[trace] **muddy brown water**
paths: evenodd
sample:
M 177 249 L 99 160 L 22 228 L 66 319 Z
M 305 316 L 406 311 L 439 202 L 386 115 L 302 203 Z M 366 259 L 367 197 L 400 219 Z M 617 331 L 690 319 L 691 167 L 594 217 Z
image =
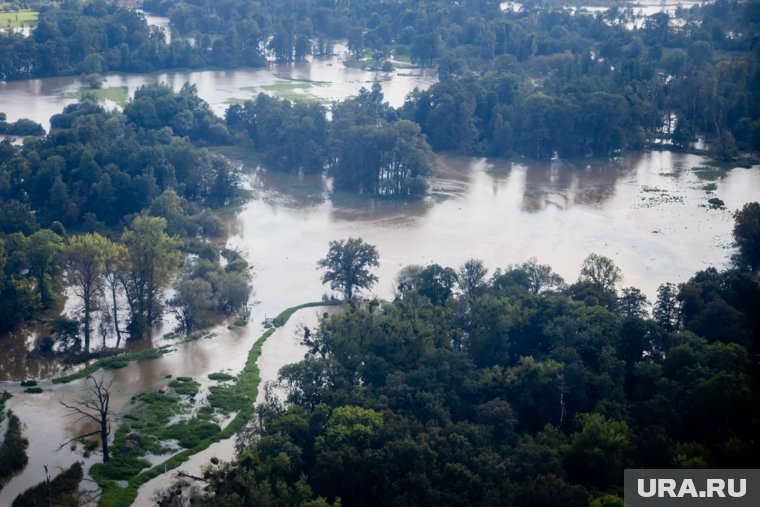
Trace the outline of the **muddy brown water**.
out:
M 660 283 L 685 281 L 696 271 L 711 266 L 724 267 L 731 254 L 732 211 L 757 198 L 760 187 L 760 167 L 727 171 L 714 181 L 702 180 L 694 170 L 707 161 L 701 156 L 663 152 L 627 155 L 604 164 L 533 163 L 439 155 L 429 198 L 415 202 L 327 194 L 329 183 L 322 178 L 294 178 L 247 167 L 255 198 L 228 222 L 232 231 L 228 246 L 240 248 L 255 267 L 253 321 L 248 327 L 231 331 L 220 325 L 213 338 L 173 345 L 176 351 L 157 360 L 134 363 L 112 373 L 116 413 L 124 413 L 133 394 L 164 387 L 167 374 L 192 376 L 201 379 L 213 371 L 239 371 L 254 340 L 261 334 L 261 321 L 290 306 L 319 299 L 329 290 L 321 284 L 315 262 L 325 254 L 330 240 L 359 236 L 378 247 L 380 253 L 379 282 L 368 296 L 391 297 L 395 275 L 404 265 L 436 263 L 456 267 L 471 257 L 482 259 L 491 270 L 534 257 L 551 266 L 569 282 L 576 280 L 582 259 L 592 252 L 609 256 L 623 269 L 625 286 L 639 286 L 652 300 Z M 384 79 L 385 97 L 397 106 L 414 86 L 427 87 L 435 80 L 429 75 L 384 75 L 343 68 L 337 57 L 306 64 L 255 70 L 215 71 L 107 76 L 106 86 L 126 86 L 131 94 L 142 83 L 163 80 L 178 88 L 188 79 L 198 85 L 199 93 L 219 113 L 231 99 L 252 97 L 258 90 L 278 93 L 270 85 L 309 80 L 321 82 L 297 90 L 325 99 L 339 99 L 355 93 L 374 79 Z M 17 494 L 44 479 L 44 463 L 54 470 L 82 459 L 81 452 L 55 449 L 75 431 L 57 399 L 75 397 L 82 381 L 56 386 L 42 381 L 43 395 L 23 394 L 16 381 L 0 384 L 15 394 L 8 404 L 26 425 L 25 434 L 30 441 L 30 464 L 0 491 L 0 505 L 9 504 Z M 0 111 L 6 111 L 10 122 L 22 116 L 42 121 L 72 100 L 61 97 L 80 88 L 77 78 L 57 78 L 0 84 Z M 34 348 L 36 333 L 32 328 L 1 339 L 0 379 L 49 378 L 59 373 L 58 363 L 29 359 L 27 351 Z M 273 380 L 280 366 L 301 359 L 298 324 L 315 325 L 318 309 L 304 309 L 268 341 L 259 362 L 264 380 Z M 195 471 L 213 455 L 228 460 L 234 451 L 231 439 L 198 454 L 184 468 Z M 154 490 L 165 485 L 170 476 L 162 476 L 141 488 L 138 505 L 148 504 Z M 711 209 L 706 200 L 717 196 L 725 202 L 725 209 Z M 154 333 L 151 345 L 162 345 L 164 329 Z M 704 188 L 711 183 L 716 187 L 712 194 Z
M 426 88 L 436 81 L 435 72 L 401 68 L 394 73 L 380 73 L 348 68 L 343 65 L 345 46 L 336 43 L 334 56 L 299 64 L 273 65 L 263 69 L 212 70 L 131 75 L 113 74 L 105 76 L 104 87 L 124 87 L 130 97 L 138 87 L 151 82 L 166 82 L 178 90 L 186 81 L 196 85 L 200 96 L 207 100 L 217 114 L 223 114 L 228 104 L 255 97 L 260 91 L 290 98 L 295 94 L 327 104 L 357 94 L 362 87 L 370 88 L 374 82 L 382 82 L 386 101 L 400 107 L 406 95 L 416 87 Z M 53 359 L 28 356 L 36 347 L 41 329 L 28 326 L 13 334 L 0 337 L 0 387 L 15 395 L 6 405 L 17 414 L 25 425 L 24 433 L 30 441 L 29 464 L 0 491 L 0 505 L 9 505 L 16 495 L 45 479 L 43 465 L 48 465 L 52 474 L 78 460 L 83 460 L 81 450 L 74 451 L 68 446 L 58 451 L 59 444 L 80 431 L 81 427 L 71 427 L 59 399 L 74 399 L 82 386 L 82 381 L 56 386 L 47 381 L 39 382 L 45 391 L 39 395 L 25 394 L 17 382 L 24 379 L 49 379 L 63 373 L 64 367 Z M 282 310 L 279 299 L 268 302 L 266 292 L 257 291 L 257 297 L 264 301 L 252 311 L 254 323 L 245 328 L 229 331 L 224 324 L 214 331 L 215 337 L 185 344 L 164 340 L 163 335 L 171 330 L 171 320 L 154 330 L 150 339 L 128 345 L 134 350 L 171 343 L 176 351 L 157 360 L 134 363 L 122 369 L 107 373 L 114 385 L 114 411 L 117 416 L 128 410 L 129 399 L 137 393 L 163 388 L 168 382 L 166 375 L 184 375 L 204 379 L 208 373 L 219 371 L 238 372 L 242 367 L 252 344 L 262 331 L 260 323 L 266 316 L 274 316 Z M 78 77 L 60 77 L 0 83 L 0 111 L 6 112 L 8 121 L 29 117 L 49 128 L 49 117 L 76 100 L 76 95 L 84 89 Z M 302 350 L 279 349 L 275 340 L 260 361 L 263 380 L 274 380 L 278 369 L 286 363 L 299 360 L 303 354 Z M 227 449 L 221 456 L 231 458 L 232 446 L 229 440 L 208 450 Z M 74 301 L 66 301 L 65 312 L 70 314 L 75 311 Z M 97 460 L 96 456 L 84 459 L 87 466 Z M 165 20 L 152 20 L 158 25 Z M 117 107 L 112 102 L 106 107 Z

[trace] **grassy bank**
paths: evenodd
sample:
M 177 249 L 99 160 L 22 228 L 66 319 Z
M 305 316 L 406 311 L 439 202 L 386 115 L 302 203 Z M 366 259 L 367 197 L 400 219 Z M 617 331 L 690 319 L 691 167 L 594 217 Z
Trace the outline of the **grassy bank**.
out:
M 180 401 L 177 394 L 157 393 L 147 393 L 138 398 L 144 404 L 139 410 L 145 410 L 145 404 L 154 406 L 147 409 L 148 417 L 143 417 L 139 414 L 129 414 L 126 418 L 129 422 L 123 425 L 117 433 L 113 448 L 117 449 L 126 439 L 131 429 L 142 429 L 139 438 L 143 456 L 148 450 L 155 451 L 161 437 L 176 437 L 182 445 L 182 436 L 192 438 L 192 434 L 198 439 L 186 441 L 187 447 L 160 464 L 137 474 L 146 462 L 136 455 L 123 460 L 121 474 L 115 474 L 119 466 L 118 457 L 114 458 L 107 467 L 102 464 L 93 465 L 89 473 L 103 490 L 99 505 L 107 507 L 126 507 L 132 504 L 137 496 L 139 487 L 154 478 L 181 465 L 191 457 L 214 443 L 231 437 L 244 426 L 253 414 L 260 381 L 260 373 L 257 363 L 265 341 L 297 311 L 304 308 L 337 304 L 337 302 L 312 302 L 286 309 L 274 319 L 273 326 L 265 331 L 256 341 L 248 353 L 247 361 L 236 382 L 221 386 L 211 386 L 208 404 L 198 409 L 196 417 L 167 427 L 162 423 L 176 414 Z M 225 413 L 236 411 L 234 418 L 222 429 L 212 427 L 211 417 L 215 411 Z M 120 487 L 116 480 L 128 477 L 127 487 Z M 189 384 L 190 380 L 182 380 L 183 384 Z
M 117 87 L 87 89 L 69 94 L 65 97 L 82 101 L 86 95 L 95 96 L 98 102 L 104 102 L 108 99 L 121 107 L 125 107 L 129 100 L 128 91 L 126 87 L 117 86 Z
M 16 11 L 12 11 L 0 12 L 0 29 L 7 29 L 5 28 L 15 29 L 25 25 L 28 26 L 34 25 L 38 22 L 39 13 L 38 11 L 26 10 L 20 10 Z
M 130 362 L 135 361 L 155 359 L 171 351 L 170 346 L 163 346 L 161 347 L 148 349 L 138 352 L 122 354 L 106 358 L 96 360 L 95 362 L 72 374 L 52 379 L 52 383 L 67 383 L 79 379 L 85 378 L 101 369 L 116 369 L 124 367 Z

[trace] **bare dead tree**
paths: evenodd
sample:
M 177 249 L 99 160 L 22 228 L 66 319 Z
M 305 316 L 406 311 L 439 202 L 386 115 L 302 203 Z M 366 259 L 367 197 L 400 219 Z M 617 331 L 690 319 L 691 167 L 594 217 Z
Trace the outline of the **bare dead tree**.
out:
M 111 421 L 109 412 L 110 394 L 112 381 L 106 382 L 104 376 L 99 379 L 89 375 L 85 380 L 90 381 L 86 384 L 80 399 L 71 403 L 59 398 L 59 403 L 68 409 L 71 416 L 78 416 L 74 424 L 83 420 L 90 420 L 98 424 L 98 429 L 91 432 L 78 435 L 60 444 L 59 450 L 74 441 L 78 441 L 93 436 L 99 436 L 101 441 L 103 453 L 103 462 L 107 462 L 109 458 L 108 439 L 110 432 Z

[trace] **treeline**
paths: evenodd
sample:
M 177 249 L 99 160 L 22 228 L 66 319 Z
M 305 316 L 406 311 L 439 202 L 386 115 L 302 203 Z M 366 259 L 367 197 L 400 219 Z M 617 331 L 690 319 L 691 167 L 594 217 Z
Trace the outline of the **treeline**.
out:
M 497 1 L 477 0 L 453 3 L 440 0 L 346 3 L 293 1 L 279 2 L 183 2 L 148 0 L 146 9 L 168 15 L 177 31 L 196 40 L 193 46 L 175 36 L 168 45 L 157 30 L 149 29 L 140 14 L 98 2 L 46 10 L 32 36 L 0 36 L 0 77 L 7 79 L 73 73 L 95 74 L 111 70 L 141 71 L 177 67 L 263 65 L 266 52 L 279 61 L 303 60 L 308 54 L 324 54 L 335 39 L 346 39 L 351 54 L 358 57 L 370 50 L 375 60 L 396 57 L 438 67 L 441 83 L 409 97 L 400 117 L 417 123 L 435 148 L 481 155 L 518 155 L 533 158 L 607 156 L 670 139 L 677 148 L 689 148 L 699 135 L 709 139 L 713 156 L 731 161 L 739 150 L 757 150 L 760 146 L 760 72 L 756 34 L 760 20 L 759 0 L 743 2 L 723 0 L 678 11 L 679 23 L 663 12 L 638 20 L 631 9 L 614 8 L 595 14 L 558 8 L 525 6 L 520 12 L 502 11 Z M 294 161 L 312 167 L 324 156 L 325 147 L 316 139 L 314 159 Z M 319 111 L 294 111 L 295 118 L 312 117 L 318 129 Z M 288 156 L 275 158 L 277 164 L 287 163 Z
M 380 85 L 374 84 L 371 91 L 362 88 L 358 96 L 333 104 L 331 121 L 327 122 L 327 110 L 319 104 L 295 103 L 261 94 L 253 101 L 248 101 L 243 105 L 233 105 L 226 111 L 226 122 L 230 129 L 236 131 L 242 129 L 255 149 L 263 154 L 263 161 L 267 167 L 276 170 L 304 173 L 321 173 L 325 171 L 333 178 L 337 190 L 388 196 L 423 196 L 428 187 L 424 177 L 432 173 L 433 163 L 432 150 L 416 124 L 399 118 L 395 110 L 384 101 Z
M 718 2 L 682 12 L 686 25 L 678 26 L 664 12 L 648 17 L 639 30 L 625 27 L 634 21 L 616 9 L 593 17 L 564 11 L 531 11 L 513 16 L 517 18 L 502 24 L 494 56 L 477 75 L 468 75 L 466 68 L 473 61 L 465 56 L 440 58 L 441 82 L 422 92 L 416 91 L 405 103 L 403 116 L 419 123 L 435 149 L 453 149 L 475 154 L 497 155 L 514 154 L 541 159 L 592 155 L 604 158 L 626 149 L 638 149 L 667 138 L 677 147 L 688 148 L 699 133 L 711 141 L 711 155 L 727 160 L 737 156 L 737 150 L 760 149 L 760 71 L 757 42 L 747 36 L 760 22 L 756 3 Z M 532 33 L 530 53 L 522 54 L 514 42 L 523 33 Z M 460 46 L 452 54 L 465 51 Z
M 29 36 L 13 33 L 0 34 L 0 80 L 10 80 L 74 74 L 98 74 L 111 71 L 140 72 L 177 68 L 197 68 L 206 65 L 261 65 L 263 60 L 256 43 L 244 57 L 234 60 L 220 58 L 219 53 L 224 47 L 223 40 L 215 51 L 209 52 L 206 48 L 175 37 L 168 44 L 160 29 L 148 26 L 143 15 L 137 11 L 120 8 L 114 3 L 102 1 L 85 2 L 64 2 L 59 6 L 51 5 L 41 10 L 39 20 Z
M 531 261 L 488 274 L 480 261 L 471 261 L 457 270 L 436 265 L 406 268 L 397 281 L 396 300 L 351 305 L 344 312 L 322 320 L 318 328 L 303 334 L 309 352 L 304 361 L 282 368 L 279 379 L 289 394 L 287 407 L 271 401 L 258 409 L 252 437 L 234 462 L 207 471 L 210 495 L 198 499 L 200 505 L 316 504 L 369 505 L 504 505 L 599 506 L 622 505 L 622 476 L 625 468 L 752 468 L 758 466 L 757 426 L 760 422 L 759 370 L 755 359 L 760 350 L 759 281 L 750 271 L 706 269 L 681 286 L 664 283 L 654 304 L 654 318 L 648 317 L 646 297 L 634 288 L 619 290 L 621 273 L 608 258 L 592 255 L 584 263 L 578 282 L 568 285 L 548 267 Z
M 699 134 L 712 141 L 713 155 L 730 161 L 741 150 L 760 148 L 760 72 L 757 41 L 753 37 L 760 22 L 760 3 L 756 0 L 745 2 L 725 0 L 677 11 L 682 23 L 661 12 L 638 20 L 631 9 L 614 8 L 595 14 L 554 7 L 526 5 L 520 12 L 502 11 L 497 1 L 479 0 L 452 3 L 438 0 L 346 3 L 296 1 L 250 3 L 237 1 L 218 3 L 148 0 L 146 8 L 168 15 L 181 33 L 214 34 L 223 38 L 236 38 L 239 26 L 250 32 L 252 25 L 271 37 L 268 48 L 277 61 L 301 60 L 307 53 L 322 54 L 334 39 L 347 39 L 350 52 L 357 57 L 371 50 L 374 58 L 407 57 L 420 65 L 437 65 L 442 82 L 428 91 L 415 94 L 406 105 L 404 118 L 417 121 L 435 149 L 456 149 L 468 153 L 493 155 L 516 154 L 533 158 L 593 156 L 605 157 L 626 149 L 640 149 L 649 143 L 669 138 L 676 147 L 688 148 Z
M 29 140 L 21 147 L 7 142 L 0 143 L 0 196 L 2 203 L 0 226 L 5 233 L 32 232 L 39 226 L 48 227 L 56 220 L 67 226 L 103 227 L 129 223 L 130 217 L 146 208 L 167 189 L 174 189 L 183 199 L 189 215 L 199 214 L 203 207 L 222 207 L 238 194 L 238 169 L 224 160 L 198 148 L 189 139 L 204 137 L 209 144 L 214 141 L 214 130 L 226 137 L 226 129 L 213 116 L 205 102 L 198 98 L 194 87 L 186 87 L 177 94 L 165 85 L 149 85 L 137 91 L 133 100 L 123 113 L 107 112 L 91 98 L 71 105 L 50 119 L 55 131 L 44 138 Z M 198 227 L 205 226 L 200 215 Z
M 17 136 L 37 136 L 45 134 L 45 130 L 40 124 L 28 119 L 20 119 L 12 123 L 7 123 L 5 113 L 0 112 L 0 135 Z
M 178 313 L 181 330 L 188 333 L 215 320 L 217 314 L 237 315 L 244 311 L 250 289 L 248 266 L 238 253 L 226 251 L 222 261 L 218 249 L 203 239 L 224 236 L 225 224 L 210 210 L 230 204 L 240 193 L 238 168 L 192 143 L 229 137 L 226 128 L 189 85 L 177 93 L 161 84 L 142 87 L 123 113 L 105 111 L 89 97 L 50 119 L 55 131 L 41 139 L 28 139 L 21 147 L 4 140 L 0 145 L 0 331 L 4 332 L 59 305 L 59 293 L 64 281 L 73 289 L 81 318 L 72 321 L 63 316 L 52 321 L 51 334 L 40 342 L 41 353 L 70 350 L 89 353 L 96 330 L 105 348 L 115 335 L 117 348 L 124 337 L 139 337 L 162 316 L 162 291 L 180 274 L 170 306 Z M 182 253 L 195 253 L 195 260 L 181 267 Z

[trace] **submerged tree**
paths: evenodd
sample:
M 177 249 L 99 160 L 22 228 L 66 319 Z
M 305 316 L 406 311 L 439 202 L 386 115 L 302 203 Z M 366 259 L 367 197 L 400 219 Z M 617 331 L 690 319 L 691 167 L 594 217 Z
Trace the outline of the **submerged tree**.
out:
M 104 261 L 110 242 L 104 237 L 96 233 L 74 236 L 66 249 L 66 280 L 74 289 L 75 294 L 81 301 L 83 316 L 84 342 L 85 352 L 89 354 L 90 348 L 92 315 L 96 308 L 98 299 L 101 294 L 104 270 Z
M 322 276 L 322 284 L 329 283 L 332 290 L 337 290 L 343 293 L 345 300 L 351 300 L 356 290 L 369 289 L 377 280 L 377 276 L 370 272 L 370 268 L 379 266 L 379 255 L 376 247 L 365 242 L 360 238 L 350 238 L 346 240 L 330 241 L 328 255 L 317 262 L 318 267 L 326 271 Z
M 169 303 L 178 319 L 180 329 L 188 336 L 197 328 L 202 327 L 208 323 L 210 317 L 210 313 L 213 309 L 214 305 L 213 291 L 211 285 L 206 280 L 200 279 L 191 279 L 182 281 L 175 286 L 176 294 Z
M 105 287 L 109 294 L 112 323 L 117 338 L 116 347 L 118 348 L 121 342 L 123 330 L 120 328 L 118 299 L 120 295 L 124 293 L 127 281 L 127 250 L 122 244 L 109 242 L 103 259 L 104 267 L 104 271 L 103 275 Z
M 126 286 L 132 312 L 132 334 L 141 334 L 145 326 L 151 326 L 160 315 L 159 295 L 162 289 L 168 284 L 178 267 L 180 259 L 179 240 L 164 233 L 167 223 L 164 218 L 158 217 L 138 216 L 133 222 L 130 230 L 124 232 L 122 240 L 126 247 L 128 260 L 130 267 Z
M 89 376 L 85 379 L 90 382 L 85 385 L 81 398 L 71 403 L 60 399 L 59 403 L 66 408 L 71 416 L 77 416 L 76 422 L 89 420 L 97 424 L 97 429 L 86 433 L 80 434 L 60 444 L 59 450 L 72 442 L 95 436 L 100 437 L 103 454 L 103 462 L 107 462 L 109 458 L 108 438 L 110 434 L 111 419 L 110 414 L 110 398 L 112 381 L 106 382 L 105 377 L 96 378 L 93 376 Z
M 26 238 L 25 250 L 28 261 L 29 273 L 36 278 L 41 301 L 44 307 L 49 307 L 56 299 L 54 291 L 55 282 L 62 270 L 61 262 L 64 249 L 63 240 L 58 234 L 48 229 L 43 229 Z
M 338 145 L 337 154 L 337 162 L 331 166 L 330 173 L 334 178 L 336 188 L 355 192 L 394 196 L 423 196 L 427 188 L 425 177 L 431 174 L 433 170 L 432 152 L 418 125 L 406 120 L 387 122 L 380 120 L 375 124 L 361 124 L 343 128 L 342 124 L 347 121 L 358 121 L 355 117 L 336 119 L 333 128 Z

